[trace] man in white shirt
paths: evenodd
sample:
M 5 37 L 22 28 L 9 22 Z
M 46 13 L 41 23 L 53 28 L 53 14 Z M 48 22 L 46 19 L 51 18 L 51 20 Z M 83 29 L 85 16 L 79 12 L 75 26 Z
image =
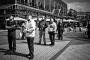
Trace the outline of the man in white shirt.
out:
M 26 23 L 24 33 L 25 31 L 25 35 L 27 39 L 28 46 L 29 50 L 29 54 L 27 56 L 32 59 L 34 58 L 34 42 L 35 32 L 36 24 L 34 20 L 33 21 L 32 16 L 28 16 L 28 21 Z
M 48 31 L 50 40 L 51 41 L 51 45 L 54 45 L 55 43 L 55 33 L 57 28 L 56 24 L 52 18 L 48 27 Z

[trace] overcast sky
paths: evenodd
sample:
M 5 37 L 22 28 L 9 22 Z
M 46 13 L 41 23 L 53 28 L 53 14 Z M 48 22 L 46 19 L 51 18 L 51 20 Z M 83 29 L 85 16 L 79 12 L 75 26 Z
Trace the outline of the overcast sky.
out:
M 81 11 L 90 12 L 90 0 L 61 0 L 64 1 L 67 3 L 69 9 L 72 8 L 78 11 Z

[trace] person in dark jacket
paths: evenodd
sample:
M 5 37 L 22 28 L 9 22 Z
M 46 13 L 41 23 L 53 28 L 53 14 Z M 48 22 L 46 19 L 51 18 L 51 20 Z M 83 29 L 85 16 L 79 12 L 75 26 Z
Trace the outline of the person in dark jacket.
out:
M 41 44 L 42 37 L 43 37 L 44 45 L 46 45 L 45 32 L 46 27 L 47 29 L 47 25 L 45 19 L 43 18 L 39 23 L 39 27 L 38 25 L 39 29 L 39 44 Z
M 12 15 L 9 19 L 8 23 L 7 21 L 7 26 L 6 27 L 8 30 L 8 37 L 9 49 L 10 52 L 15 52 L 16 50 L 16 28 L 17 28 L 15 20 L 14 22 L 14 17 Z
M 58 37 L 59 40 L 62 40 L 63 39 L 63 35 L 64 27 L 62 22 L 60 20 L 57 25 Z

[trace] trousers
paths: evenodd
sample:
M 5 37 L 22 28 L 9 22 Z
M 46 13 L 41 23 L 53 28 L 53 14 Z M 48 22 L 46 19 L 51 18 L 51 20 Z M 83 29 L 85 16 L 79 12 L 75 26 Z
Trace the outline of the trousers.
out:
M 40 44 L 43 37 L 44 44 L 46 44 L 45 33 L 45 31 L 39 31 L 39 40 L 40 38 L 39 42 Z
M 8 36 L 8 38 L 9 50 L 16 50 L 16 38 L 12 36 Z
M 52 45 L 53 44 L 54 46 L 55 42 L 55 33 L 53 32 L 49 32 L 49 37 Z
M 27 42 L 29 50 L 29 54 L 32 56 L 34 56 L 34 37 L 27 37 Z

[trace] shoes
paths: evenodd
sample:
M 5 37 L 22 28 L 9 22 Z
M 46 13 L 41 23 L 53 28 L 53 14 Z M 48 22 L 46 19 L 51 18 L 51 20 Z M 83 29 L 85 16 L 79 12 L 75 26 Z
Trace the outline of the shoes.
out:
M 49 45 L 54 46 L 56 44 L 51 44 Z
M 13 53 L 17 52 L 15 51 L 17 50 L 13 50 Z
M 43 44 L 46 45 L 46 43 Z
M 33 59 L 35 57 L 33 55 L 29 54 L 27 54 L 26 57 L 30 58 L 28 59 Z
M 13 53 L 13 51 L 11 50 L 7 50 L 6 54 L 5 55 L 6 55 L 9 54 L 7 55 L 12 55 Z
M 40 45 L 42 43 L 37 43 Z

